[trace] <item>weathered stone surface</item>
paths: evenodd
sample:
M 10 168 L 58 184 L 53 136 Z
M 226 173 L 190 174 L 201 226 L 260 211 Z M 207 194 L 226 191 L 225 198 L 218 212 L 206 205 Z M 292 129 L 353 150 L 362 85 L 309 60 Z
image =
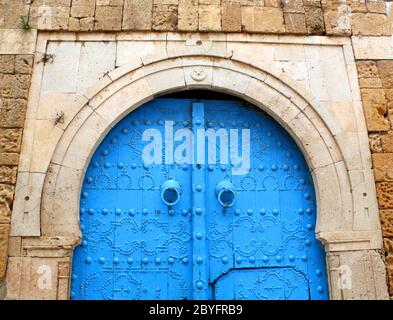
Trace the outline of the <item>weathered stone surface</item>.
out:
M 11 184 L 15 184 L 16 182 L 17 171 L 17 167 L 1 166 L 0 167 L 0 183 Z
M 123 6 L 97 6 L 96 9 L 95 20 L 95 24 L 94 29 L 97 30 L 107 30 L 105 31 L 121 30 L 122 22 L 122 18 Z
M 0 104 L 0 127 L 5 128 L 22 128 L 24 124 L 27 100 L 23 99 L 1 99 Z
M 220 31 L 221 29 L 221 6 L 219 5 L 199 5 L 199 30 L 204 31 Z
M 389 286 L 389 294 L 393 296 L 393 239 L 391 238 L 384 238 L 383 242 L 384 242 L 385 253 L 387 266 L 387 275 Z
M 357 66 L 358 74 L 359 78 L 378 78 L 379 76 L 377 62 L 375 61 L 357 61 Z
M 391 35 L 391 28 L 385 14 L 381 14 L 367 13 L 368 14 L 358 13 L 354 13 L 352 16 L 352 31 L 353 35 Z
M 281 8 L 257 7 L 241 7 L 242 21 L 242 27 L 244 31 L 253 32 L 281 33 L 285 31 L 285 27 L 284 23 L 283 12 Z
M 0 153 L 0 166 L 4 165 L 9 166 L 16 166 L 18 165 L 19 157 L 19 153 Z
M 282 4 L 284 13 L 304 13 L 304 5 L 302 0 L 289 0 L 291 1 L 286 0 L 281 2 Z
M 80 31 L 90 31 L 94 30 L 94 28 L 95 18 L 91 17 L 88 17 L 80 19 Z
M 380 182 L 376 184 L 377 190 L 377 196 L 379 205 L 381 209 L 389 209 L 393 208 L 393 182 Z
M 386 118 L 387 109 L 386 106 L 368 101 L 364 101 L 363 103 L 366 120 L 367 124 L 367 128 L 369 132 L 382 131 L 387 131 L 390 129 L 390 125 L 388 120 Z
M 337 10 L 329 10 L 324 13 L 326 32 L 327 35 L 351 35 L 351 13 L 350 8 L 345 4 L 343 4 L 339 6 L 338 5 Z
M 389 133 L 391 134 L 383 135 L 381 138 L 381 145 L 383 152 L 392 153 L 393 153 L 393 133 Z
M 368 12 L 375 13 L 380 13 L 385 14 L 386 12 L 386 1 L 382 0 L 375 0 L 371 1 L 366 1 L 366 7 Z
M 378 69 L 381 80 L 384 88 L 387 89 L 393 89 L 393 60 L 383 60 L 377 62 Z M 393 94 L 391 94 L 391 95 L 393 99 Z
M 151 26 L 152 12 L 153 0 L 125 0 L 124 6 L 123 21 L 122 30 L 150 30 Z
M 198 0 L 179 0 L 178 9 L 178 29 L 182 31 L 196 31 L 198 28 Z
M 375 61 L 358 61 L 357 66 L 359 81 L 360 88 L 382 88 L 382 82 L 379 76 L 379 74 L 377 64 Z
M 382 227 L 383 237 L 388 237 L 393 238 L 393 209 L 386 209 L 384 210 L 380 210 L 380 215 L 381 223 Z
M 0 74 L 0 98 L 13 98 L 28 99 L 28 93 L 30 85 L 30 75 L 16 75 L 6 74 L 2 76 Z
M 0 153 L 19 153 L 21 144 L 22 129 L 0 129 Z
M 96 1 L 94 0 L 73 0 L 72 3 L 71 12 L 71 16 L 74 17 L 79 18 L 90 17 L 94 16 L 95 10 Z
M 367 127 L 369 131 L 388 131 L 390 128 L 390 124 L 386 118 L 387 114 L 387 103 L 384 90 L 382 89 L 361 89 L 363 104 L 367 123 Z
M 29 21 L 31 28 L 43 30 L 67 30 L 70 12 L 70 8 L 71 0 L 67 0 L 61 1 L 60 0 L 50 1 L 38 0 L 40 1 L 34 1 L 30 9 Z
M 303 34 L 307 32 L 306 21 L 305 14 L 301 13 L 284 13 L 284 16 L 286 31 L 290 33 Z
M 9 1 L 5 0 L 0 0 L 0 28 L 20 28 L 20 16 L 28 17 L 29 13 L 30 1 L 20 0 L 13 0 Z
M 33 56 L 31 55 L 16 55 L 15 60 L 15 73 L 20 74 L 31 74 L 32 72 L 33 60 Z
M 36 41 L 37 37 L 37 30 L 28 30 L 5 29 L 0 29 L 0 55 L 21 54 L 33 54 L 35 50 Z
M 7 261 L 8 241 L 10 226 L 9 224 L 0 224 L 0 279 L 4 278 L 5 274 Z
M 320 7 L 312 6 L 306 6 L 305 9 L 305 13 L 307 29 L 308 33 L 317 35 L 324 34 L 325 30 L 325 26 L 322 9 Z
M 372 153 L 379 153 L 383 151 L 382 146 L 382 142 L 381 137 L 379 133 L 371 133 L 369 134 L 369 138 L 370 148 Z
M 0 184 L 0 224 L 5 224 L 10 223 L 12 204 L 14 197 L 14 186 L 4 184 Z
M 13 55 L 0 55 L 0 73 L 7 74 L 7 73 L 11 74 L 14 73 L 15 61 L 15 56 Z
M 374 168 L 375 177 L 376 181 L 393 181 L 393 153 L 377 153 L 372 155 L 372 157 Z
M 374 102 L 380 104 L 384 104 L 386 103 L 386 99 L 385 92 L 383 89 L 362 89 L 361 92 L 363 101 L 369 101 Z
M 222 8 L 222 30 L 225 31 L 232 32 L 241 31 L 241 11 L 240 4 L 236 3 L 223 3 Z
M 178 12 L 178 5 L 153 5 L 152 30 L 169 31 L 173 31 L 177 29 L 178 17 L 177 10 Z

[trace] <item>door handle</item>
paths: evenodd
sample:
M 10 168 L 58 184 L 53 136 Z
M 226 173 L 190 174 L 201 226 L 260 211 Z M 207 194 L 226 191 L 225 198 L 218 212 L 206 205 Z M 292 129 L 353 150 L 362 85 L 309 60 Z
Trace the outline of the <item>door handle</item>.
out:
M 181 193 L 181 189 L 180 185 L 176 180 L 170 179 L 169 179 L 162 184 L 161 189 L 161 198 L 164 203 L 169 206 L 173 206 L 177 204 L 180 200 Z
M 227 180 L 223 180 L 216 185 L 216 195 L 219 202 L 224 208 L 229 208 L 233 206 L 235 204 L 236 200 L 236 191 L 235 187 L 232 182 L 231 182 Z

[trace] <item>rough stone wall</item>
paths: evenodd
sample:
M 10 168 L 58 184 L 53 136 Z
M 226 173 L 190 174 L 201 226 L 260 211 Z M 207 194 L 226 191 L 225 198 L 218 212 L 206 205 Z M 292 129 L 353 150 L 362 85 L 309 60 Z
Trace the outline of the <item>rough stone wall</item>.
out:
M 378 200 L 380 209 L 380 215 L 384 240 L 390 295 L 393 296 L 393 60 L 363 60 L 357 62 L 358 71 L 364 109 L 365 111 L 370 140 L 376 183 Z
M 392 35 L 392 14 L 387 16 L 386 1 L 376 0 L 188 0 L 0 0 L 0 37 L 8 29 L 35 29 L 39 30 L 94 31 L 164 31 L 237 32 L 314 35 L 349 36 L 355 35 L 374 36 Z M 393 298 L 393 60 L 363 60 L 357 62 L 359 77 L 373 156 L 384 239 L 390 287 L 390 294 Z M 24 119 L 33 62 L 33 57 L 24 55 L 0 55 L 0 299 L 2 295 L 2 279 L 5 274 L 10 218 L 13 200 Z
M 289 34 L 364 35 L 383 35 L 390 34 L 390 28 L 386 13 L 385 1 L 376 0 L 221 0 L 0 0 L 0 28 L 20 28 L 21 17 L 25 17 L 31 28 L 43 30 L 96 31 L 143 30 L 172 31 L 198 31 L 255 32 Z
M 4 278 L 6 269 L 9 229 L 10 231 L 10 219 L 17 173 L 17 168 L 21 146 L 21 141 L 30 82 L 33 61 L 33 57 L 28 55 L 0 55 L 0 279 Z M 0 295 L 1 297 L 2 286 L 0 280 Z

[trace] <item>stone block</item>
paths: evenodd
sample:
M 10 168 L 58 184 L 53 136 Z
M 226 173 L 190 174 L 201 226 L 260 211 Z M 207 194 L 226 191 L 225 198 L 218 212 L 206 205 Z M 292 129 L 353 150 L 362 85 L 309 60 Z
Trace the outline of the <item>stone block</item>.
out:
M 7 54 L 33 54 L 35 50 L 36 41 L 37 35 L 37 30 L 32 30 L 28 31 L 22 30 L 0 29 L 0 55 Z
M 370 101 L 363 101 L 363 105 L 367 126 L 368 132 L 381 131 L 388 131 L 390 128 L 390 124 L 386 118 L 386 114 L 387 110 L 386 105 L 380 104 Z
M 306 22 L 305 14 L 301 13 L 284 13 L 284 16 L 286 31 L 290 33 L 300 34 L 304 34 L 307 33 L 307 29 Z
M 81 42 L 49 42 L 47 48 L 47 54 L 53 54 L 54 58 L 53 63 L 48 63 L 44 66 L 44 70 L 42 79 L 41 90 L 45 92 L 67 92 L 69 93 L 76 92 L 77 88 L 77 82 L 74 80 L 78 78 L 80 54 L 81 52 Z
M 182 31 L 196 31 L 198 28 L 198 0 L 179 0 L 178 9 L 178 29 Z
M 325 26 L 327 35 L 351 35 L 351 13 L 350 9 L 347 5 L 343 4 L 339 6 L 338 5 L 337 10 L 327 10 L 324 14 Z
M 0 127 L 0 153 L 19 153 L 20 151 L 21 143 L 22 129 L 1 129 Z
M 384 210 L 380 210 L 380 215 L 381 223 L 382 227 L 383 237 L 386 237 L 393 238 L 393 209 L 386 209 Z
M 222 6 L 222 29 L 223 31 L 234 32 L 241 31 L 241 11 L 240 4 L 236 3 L 223 3 Z
M 383 89 L 362 89 L 361 92 L 362 100 L 364 101 L 368 101 L 383 105 L 387 103 L 385 92 Z
M 94 29 L 99 30 L 108 31 L 121 30 L 122 24 L 122 20 L 123 6 L 97 6 L 95 16 L 95 24 Z
M 177 29 L 178 19 L 178 5 L 153 5 L 152 28 L 153 30 L 168 31 L 173 31 Z
M 77 84 L 77 93 L 81 94 L 100 80 L 109 72 L 115 69 L 116 51 L 117 50 L 115 42 L 97 42 L 86 42 L 81 48 L 78 75 L 76 80 Z
M 375 178 L 377 182 L 386 181 L 393 181 L 393 153 L 377 153 L 372 155 L 373 164 L 374 168 Z
M 202 31 L 220 31 L 221 29 L 221 6 L 219 5 L 200 5 L 199 8 L 199 30 Z
M 8 251 L 8 240 L 10 228 L 10 224 L 0 224 L 0 279 L 4 278 L 5 274 L 7 261 Z
M 393 133 L 388 133 L 390 134 L 384 135 L 381 138 L 381 145 L 383 152 L 386 152 L 393 153 Z
M 377 63 L 376 61 L 357 61 L 356 63 L 357 65 L 358 75 L 360 79 L 365 78 L 379 78 L 379 75 Z
M 69 26 L 68 30 L 71 31 L 80 31 L 80 20 L 79 18 L 75 18 L 71 17 L 69 20 Z
M 377 190 L 377 196 L 379 205 L 381 209 L 389 209 L 393 208 L 393 182 L 380 182 L 376 184 Z
M 382 146 L 381 137 L 379 133 L 370 133 L 369 135 L 369 139 L 370 149 L 372 153 L 378 153 L 382 152 Z
M 16 166 L 12 167 L 6 166 L 0 166 L 0 183 L 11 184 L 15 184 L 16 182 L 17 172 L 17 168 Z
M 387 89 L 393 89 L 393 60 L 383 60 L 377 62 L 378 69 L 381 80 L 384 88 Z M 393 97 L 393 93 L 391 96 Z
M 285 1 L 281 1 L 284 13 L 304 13 L 304 5 L 302 0 L 283 0 Z
M 371 1 L 369 0 L 367 1 L 366 2 L 366 7 L 368 12 L 374 13 L 378 13 L 385 14 L 386 12 L 386 2 L 388 1 L 380 0 L 375 0 Z
M 80 31 L 90 31 L 94 30 L 94 28 L 95 18 L 91 17 L 88 17 L 80 19 Z
M 267 7 L 259 7 L 245 6 L 241 8 L 242 20 L 242 27 L 244 31 L 251 32 L 281 33 L 285 32 L 285 27 L 284 23 L 283 12 L 281 8 Z
M 352 42 L 356 60 L 357 59 L 360 60 L 368 59 L 366 60 L 374 59 L 372 60 L 389 59 L 393 59 L 393 52 L 392 37 L 384 36 L 386 37 L 364 36 L 352 36 Z
M 17 55 L 15 58 L 15 73 L 20 74 L 30 74 L 32 73 L 33 61 L 33 56 L 31 55 Z
M 29 20 L 31 28 L 41 30 L 68 30 L 68 25 L 70 10 L 70 0 L 65 1 L 34 1 L 31 7 L 30 11 Z
M 0 73 L 3 74 L 12 74 L 14 73 L 15 61 L 15 56 L 13 55 L 0 55 Z
M 27 104 L 27 100 L 23 99 L 2 99 L 0 105 L 0 127 L 7 128 L 22 128 L 24 124 L 26 109 Z
M 125 0 L 124 7 L 123 19 L 122 30 L 150 30 L 151 28 L 152 12 L 153 0 Z
M 380 36 L 391 35 L 391 27 L 387 18 L 386 15 L 382 14 L 369 13 L 365 14 L 361 13 L 353 13 L 352 16 L 352 31 L 353 35 L 365 35 Z
M 11 236 L 18 236 L 37 237 L 41 235 L 40 216 L 40 212 L 42 188 L 45 174 L 39 173 L 31 173 L 19 172 L 17 184 L 15 188 L 15 200 L 13 204 L 11 220 Z
M 14 186 L 10 185 L 2 184 L 0 184 L 0 224 L 6 224 L 10 222 L 11 212 L 14 196 Z
M 22 16 L 26 17 L 29 15 L 30 1 L 20 0 L 13 0 L 9 1 L 3 0 L 0 3 L 0 27 L 1 29 L 5 28 L 16 29 L 20 28 L 20 17 Z
M 325 30 L 325 26 L 322 9 L 320 7 L 314 6 L 306 6 L 305 9 L 305 14 L 307 29 L 308 33 L 317 35 L 324 34 Z
M 0 153 L 0 166 L 4 165 L 7 166 L 17 166 L 19 161 L 19 154 L 17 153 Z
M 73 0 L 72 3 L 71 12 L 71 16 L 74 17 L 79 18 L 90 17 L 94 16 L 95 11 L 96 1 L 94 0 Z
M 0 98 L 12 98 L 27 99 L 30 85 L 30 75 L 24 75 L 16 74 L 14 75 L 10 74 L 6 74 L 0 77 Z

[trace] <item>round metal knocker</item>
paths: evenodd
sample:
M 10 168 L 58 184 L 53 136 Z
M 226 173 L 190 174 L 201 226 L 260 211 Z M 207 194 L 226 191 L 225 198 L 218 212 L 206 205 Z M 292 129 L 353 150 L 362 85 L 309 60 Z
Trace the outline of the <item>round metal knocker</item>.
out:
M 219 182 L 216 187 L 216 195 L 219 202 L 224 208 L 229 208 L 233 206 L 235 204 L 236 200 L 236 191 L 235 187 L 231 182 L 227 180 L 222 180 L 224 181 Z
M 171 179 L 164 182 L 161 188 L 161 198 L 164 203 L 169 206 L 173 206 L 177 204 L 180 200 L 181 191 L 180 184 L 176 181 L 172 179 Z

